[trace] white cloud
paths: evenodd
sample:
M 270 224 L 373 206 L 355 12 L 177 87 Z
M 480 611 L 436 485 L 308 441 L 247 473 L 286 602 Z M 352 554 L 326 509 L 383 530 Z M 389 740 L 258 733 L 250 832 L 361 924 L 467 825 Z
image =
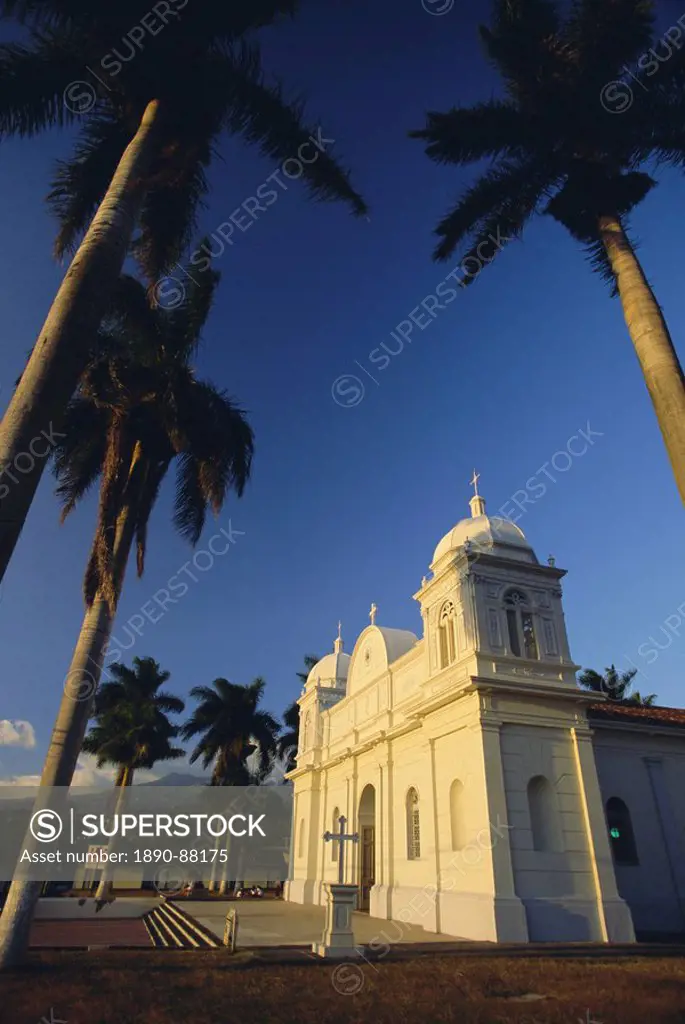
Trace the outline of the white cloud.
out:
M 72 786 L 105 788 L 113 785 L 118 770 L 113 767 L 98 768 L 94 756 L 86 754 L 80 754 L 71 784 Z M 37 787 L 40 783 L 40 775 L 19 775 L 21 776 L 0 777 L 0 787 Z M 150 770 L 141 770 L 136 772 L 134 782 L 139 783 L 153 781 L 160 777 Z
M 19 720 L 9 720 L 0 720 L 0 746 L 15 746 L 30 749 L 34 747 L 36 743 L 34 729 L 30 722 Z

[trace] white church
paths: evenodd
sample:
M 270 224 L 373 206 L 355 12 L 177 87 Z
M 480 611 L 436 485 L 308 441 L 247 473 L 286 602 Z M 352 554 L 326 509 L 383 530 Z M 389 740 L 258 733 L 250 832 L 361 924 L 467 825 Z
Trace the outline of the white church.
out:
M 299 904 L 326 903 L 325 883 L 338 881 L 338 843 L 323 841 L 324 831 L 338 832 L 341 814 L 360 841 L 345 843 L 344 882 L 359 886 L 359 908 L 380 919 L 418 924 L 429 931 L 462 938 L 502 942 L 561 941 L 632 942 L 638 936 L 684 933 L 685 921 L 685 711 L 617 704 L 579 689 L 567 638 L 560 583 L 565 574 L 551 559 L 541 565 L 518 525 L 488 515 L 477 492 L 470 502 L 471 513 L 442 538 L 416 595 L 423 622 L 423 636 L 378 624 L 376 607 L 349 655 L 339 633 L 333 650 L 311 670 L 300 698 L 300 741 L 296 767 L 289 776 L 294 786 L 293 858 L 284 898 Z

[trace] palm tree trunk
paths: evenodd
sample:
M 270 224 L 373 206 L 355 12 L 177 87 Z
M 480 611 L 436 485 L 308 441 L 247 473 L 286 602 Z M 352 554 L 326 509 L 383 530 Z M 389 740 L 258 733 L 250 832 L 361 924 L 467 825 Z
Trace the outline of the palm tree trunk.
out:
M 117 780 L 118 795 L 113 815 L 118 816 L 123 812 L 127 790 L 133 783 L 134 769 L 128 765 L 123 767 Z M 104 900 L 108 898 L 113 888 L 113 870 L 108 859 L 102 869 L 102 874 L 95 895 L 95 899 Z M 115 846 L 115 836 L 112 836 L 108 844 L 107 850 L 108 856 Z
M 116 600 L 113 607 L 98 593 L 91 607 L 86 611 L 65 683 L 63 694 L 40 782 L 41 791 L 54 787 L 70 787 L 91 712 L 94 696 L 99 682 L 107 644 L 111 633 L 114 617 L 135 532 L 132 506 L 128 502 L 118 517 L 113 555 L 113 568 Z M 36 904 L 41 892 L 42 882 L 20 878 L 13 879 L 0 920 L 0 971 L 15 965 L 23 959 L 28 945 L 30 928 Z M 132 477 L 141 463 L 141 450 L 137 444 L 128 478 Z M 33 839 L 28 834 L 23 845 L 28 850 L 34 846 Z
M 63 280 L 0 426 L 0 582 L 3 578 L 20 534 L 68 403 L 85 368 L 92 339 L 99 326 L 124 263 L 144 194 L 144 178 L 156 153 L 156 133 L 160 117 L 159 103 L 155 100 L 148 104 L 136 134 L 124 152 L 107 192 Z
M 664 440 L 681 498 L 685 504 L 685 378 L 666 323 L 658 303 L 618 216 L 606 216 L 599 219 L 600 235 L 616 278 L 625 318 L 655 411 Z

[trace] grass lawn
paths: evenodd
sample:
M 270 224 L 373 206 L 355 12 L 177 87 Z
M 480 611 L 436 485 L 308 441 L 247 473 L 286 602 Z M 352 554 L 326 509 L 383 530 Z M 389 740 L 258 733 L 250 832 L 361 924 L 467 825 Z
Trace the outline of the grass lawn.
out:
M 38 1024 L 43 1017 L 72 1024 L 314 1024 L 349 1022 L 381 1024 L 429 1024 L 446 1021 L 485 1024 L 509 1021 L 524 1024 L 652 1024 L 656 1022 L 685 1022 L 685 962 L 677 957 L 656 956 L 615 960 L 432 955 L 396 962 L 386 960 L 373 965 L 281 964 L 260 962 L 247 953 L 231 958 L 225 953 L 105 951 L 101 952 L 32 954 L 28 966 L 3 975 L 0 981 L 0 1020 L 20 1024 Z M 519 999 L 532 993 L 545 999 Z

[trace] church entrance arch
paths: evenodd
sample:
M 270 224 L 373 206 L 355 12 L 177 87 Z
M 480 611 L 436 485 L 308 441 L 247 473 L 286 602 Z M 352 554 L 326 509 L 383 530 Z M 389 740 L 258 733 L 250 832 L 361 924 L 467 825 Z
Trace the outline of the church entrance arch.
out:
M 368 912 L 370 901 L 370 891 L 375 882 L 375 788 L 370 784 L 363 789 L 359 803 L 358 826 L 360 838 L 360 855 L 359 859 L 360 871 L 359 883 L 360 891 L 360 910 Z

